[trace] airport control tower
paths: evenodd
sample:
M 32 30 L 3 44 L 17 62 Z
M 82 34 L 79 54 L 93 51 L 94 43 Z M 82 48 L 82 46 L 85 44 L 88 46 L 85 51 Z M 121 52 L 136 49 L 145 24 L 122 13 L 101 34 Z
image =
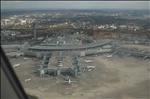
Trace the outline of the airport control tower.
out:
M 34 21 L 32 28 L 33 26 L 34 36 L 34 40 L 37 40 L 36 29 L 36 23 Z

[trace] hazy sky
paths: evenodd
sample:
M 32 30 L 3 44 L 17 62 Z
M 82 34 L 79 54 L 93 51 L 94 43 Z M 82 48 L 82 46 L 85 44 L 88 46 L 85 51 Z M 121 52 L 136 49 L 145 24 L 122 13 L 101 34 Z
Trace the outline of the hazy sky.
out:
M 69 8 L 76 9 L 95 9 L 110 8 L 108 9 L 113 8 L 130 9 L 150 9 L 150 2 L 148 1 L 1 1 L 1 8 L 4 9 L 18 9 L 35 8 L 55 8 L 59 9 L 64 8 L 71 9 Z

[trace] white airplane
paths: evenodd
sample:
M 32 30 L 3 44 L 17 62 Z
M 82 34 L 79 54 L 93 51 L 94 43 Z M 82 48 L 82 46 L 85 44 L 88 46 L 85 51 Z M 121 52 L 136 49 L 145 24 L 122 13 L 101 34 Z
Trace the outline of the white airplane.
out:
M 107 56 L 108 58 L 112 57 L 112 54 Z
M 25 79 L 25 82 L 32 80 L 30 79 Z
M 94 69 L 96 67 L 94 66 L 87 66 L 88 69 Z
M 25 57 L 24 57 L 25 60 L 29 59 Z
M 116 52 L 117 54 L 117 51 L 116 51 L 110 55 L 106 56 L 109 58 L 112 57 Z
M 64 81 L 66 82 L 64 83 L 70 84 L 74 82 L 75 81 L 72 81 L 69 79 Z
M 144 53 L 146 51 L 144 50 L 140 53 Z
M 144 60 L 148 57 L 146 56 L 142 59 Z
M 92 63 L 94 61 L 92 60 L 83 60 L 87 63 Z
M 14 65 L 13 66 L 13 67 L 17 67 L 21 64 L 16 64 Z
M 85 72 L 85 68 L 84 67 L 83 72 Z

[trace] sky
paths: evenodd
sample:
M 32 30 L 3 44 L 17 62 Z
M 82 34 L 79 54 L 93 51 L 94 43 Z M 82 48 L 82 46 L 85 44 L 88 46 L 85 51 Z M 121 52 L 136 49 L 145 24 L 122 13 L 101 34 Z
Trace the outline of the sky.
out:
M 47 8 L 60 9 L 139 9 L 137 10 L 142 9 L 150 9 L 150 1 L 1 1 L 1 9 L 43 9 Z

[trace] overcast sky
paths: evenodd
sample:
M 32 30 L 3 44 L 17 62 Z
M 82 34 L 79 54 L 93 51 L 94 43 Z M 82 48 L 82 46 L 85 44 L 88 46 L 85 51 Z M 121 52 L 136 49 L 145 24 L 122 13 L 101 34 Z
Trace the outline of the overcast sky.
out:
M 125 9 L 150 9 L 150 2 L 148 1 L 1 1 L 1 8 L 4 9 L 20 9 L 37 8 L 54 8 L 59 9 L 63 8 L 72 9 L 103 9 L 101 8 L 108 9 L 106 8 L 111 9 L 111 8 L 114 9 L 118 8 Z

